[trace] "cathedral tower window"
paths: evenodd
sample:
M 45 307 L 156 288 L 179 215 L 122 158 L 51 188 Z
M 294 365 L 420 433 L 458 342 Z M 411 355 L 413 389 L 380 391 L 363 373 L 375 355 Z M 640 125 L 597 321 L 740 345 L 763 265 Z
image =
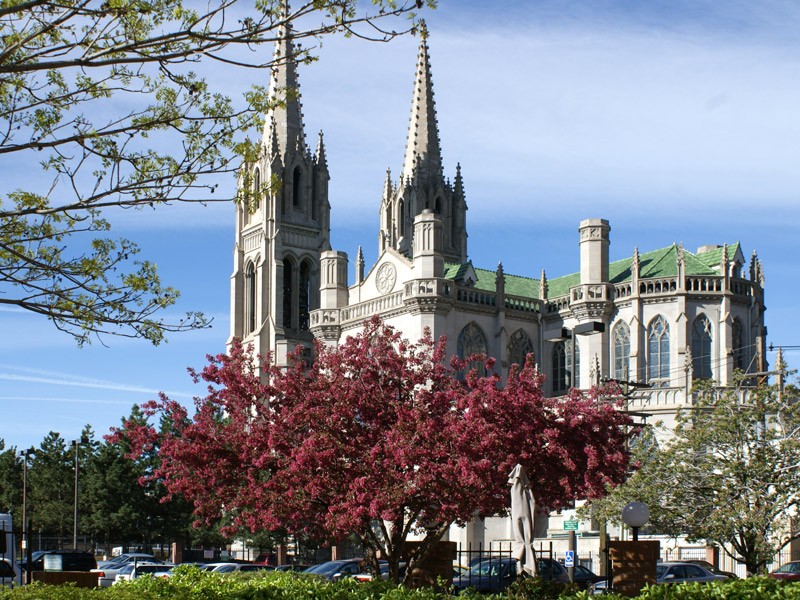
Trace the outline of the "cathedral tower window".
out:
M 442 201 L 440 197 L 435 198 L 434 210 L 435 214 L 440 215 L 441 215 L 442 211 Z
M 507 353 L 509 368 L 514 364 L 518 364 L 520 368 L 524 367 L 527 355 L 533 352 L 533 345 L 531 339 L 522 329 L 518 329 L 510 338 L 507 348 Z
M 647 334 L 647 361 L 648 365 L 647 374 L 649 383 L 654 383 L 661 386 L 666 386 L 669 384 L 670 350 L 670 341 L 669 326 L 663 316 L 659 315 L 649 323 Z
M 466 325 L 459 334 L 457 342 L 457 353 L 460 358 L 465 359 L 473 355 L 479 354 L 486 356 L 488 353 L 488 346 L 485 334 L 477 324 L 473 321 Z M 476 369 L 479 376 L 485 376 L 485 364 L 483 360 L 474 360 L 469 363 L 466 368 L 468 370 Z M 460 375 L 466 376 L 465 371 Z
M 744 332 L 742 322 L 739 318 L 735 318 L 732 327 L 732 339 L 733 361 L 733 368 L 746 371 L 748 367 L 746 359 L 746 353 L 744 345 Z
M 311 266 L 309 261 L 305 260 L 300 264 L 299 277 L 299 300 L 298 304 L 299 326 L 299 330 L 306 331 L 309 329 L 309 317 L 311 305 Z
M 292 191 L 292 201 L 293 207 L 297 208 L 301 207 L 302 193 L 302 171 L 300 167 L 296 166 L 293 172 Z
M 398 212 L 399 228 L 399 236 L 404 238 L 405 234 L 405 209 L 404 202 L 402 199 L 399 204 Z
M 613 359 L 613 378 L 621 380 L 629 380 L 630 345 L 630 334 L 628 325 L 623 322 L 619 322 L 614 327 L 612 331 Z
M 256 327 L 257 288 L 256 283 L 256 272 L 255 265 L 250 261 L 246 267 L 245 278 L 245 304 L 244 309 L 245 317 L 244 321 L 245 325 L 245 335 L 252 333 Z
M 711 364 L 712 345 L 711 328 L 711 323 L 705 315 L 700 315 L 695 320 L 692 329 L 692 363 L 693 379 L 711 379 L 713 376 Z
M 283 297 L 282 301 L 283 311 L 283 328 L 292 329 L 293 319 L 293 310 L 294 306 L 293 297 L 293 288 L 295 263 L 291 258 L 286 257 L 283 262 Z

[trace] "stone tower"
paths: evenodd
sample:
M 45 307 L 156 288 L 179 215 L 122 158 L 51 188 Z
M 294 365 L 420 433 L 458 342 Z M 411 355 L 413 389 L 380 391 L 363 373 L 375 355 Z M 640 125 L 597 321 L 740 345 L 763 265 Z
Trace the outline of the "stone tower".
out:
M 328 171 L 322 134 L 320 133 L 316 152 L 312 155 L 306 145 L 296 65 L 296 51 L 292 42 L 291 29 L 286 25 L 276 46 L 270 88 L 271 97 L 286 100 L 268 112 L 256 160 L 243 165 L 239 186 L 240 203 L 237 208 L 233 274 L 231 280 L 231 338 L 238 337 L 253 345 L 258 353 L 271 353 L 276 364 L 285 365 L 287 353 L 300 343 L 310 349 L 313 339 L 309 329 L 309 312 L 319 306 L 321 252 L 330 249 L 330 208 L 328 200 Z
M 430 64 L 428 55 L 427 32 L 423 24 L 419 49 L 406 150 L 399 182 L 393 183 L 388 170 L 381 203 L 380 214 L 379 253 L 388 248 L 392 248 L 412 259 L 415 246 L 413 239 L 415 218 L 426 210 L 432 211 L 443 223 L 443 254 L 446 261 L 460 264 L 466 262 L 467 252 L 466 211 L 463 183 L 459 165 L 453 183 L 444 178 Z

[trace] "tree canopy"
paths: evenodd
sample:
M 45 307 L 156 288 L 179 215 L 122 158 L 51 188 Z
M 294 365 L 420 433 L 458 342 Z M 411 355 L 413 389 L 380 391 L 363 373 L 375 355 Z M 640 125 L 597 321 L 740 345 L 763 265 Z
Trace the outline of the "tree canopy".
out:
M 160 467 L 152 473 L 172 494 L 180 494 L 193 503 L 198 520 L 210 523 L 224 515 L 253 531 L 287 528 L 290 532 L 337 540 L 352 534 L 389 561 L 391 574 L 396 579 L 399 560 L 408 560 L 412 568 L 454 523 L 465 524 L 477 514 L 503 513 L 509 506 L 508 474 L 517 462 L 526 466 L 538 504 L 555 509 L 577 498 L 593 498 L 624 479 L 628 463 L 624 429 L 630 419 L 608 402 L 575 392 L 568 398 L 545 398 L 532 356 L 522 368 L 513 367 L 504 386 L 497 373 L 480 378 L 474 368 L 463 381 L 457 378 L 477 356 L 446 363 L 446 340 L 434 341 L 429 334 L 414 344 L 375 316 L 360 333 L 335 348 L 316 345 L 313 363 L 307 364 L 301 347 L 292 356 L 293 366 L 285 370 L 271 365 L 270 357 L 256 357 L 237 340 L 228 353 L 209 358 L 210 362 L 195 378 L 209 383 L 209 395 L 196 401 L 195 414 L 164 396 L 146 405 L 146 412 L 172 422 L 169 431 L 131 421 L 114 438 L 127 440 L 136 455 L 155 445 L 160 448 Z M 412 550 L 405 544 L 413 532 L 424 541 Z
M 364 12 L 354 0 L 309 0 L 293 2 L 289 9 L 284 0 L 225 0 L 205 5 L 174 0 L 115 0 L 101 3 L 88 1 L 6 0 L 0 7 L 3 48 L 0 52 L 0 155 L 6 173 L 0 193 L 0 302 L 42 315 L 83 344 L 104 333 L 144 338 L 158 344 L 166 333 L 208 326 L 208 318 L 194 311 L 175 321 L 162 318 L 162 310 L 176 303 L 179 291 L 162 284 L 153 262 L 136 258 L 140 248 L 132 241 L 108 236 L 115 209 L 145 209 L 175 202 L 207 202 L 232 198 L 217 192 L 221 181 L 232 190 L 239 166 L 257 151 L 244 134 L 259 126 L 267 109 L 282 98 L 269 96 L 264 85 L 254 85 L 239 98 L 231 97 L 217 73 L 239 71 L 245 81 L 269 81 L 265 71 L 284 60 L 311 61 L 316 39 L 337 32 L 385 41 L 414 26 L 412 22 L 392 18 L 410 15 L 424 4 L 421 0 L 374 0 Z M 298 55 L 273 58 L 268 46 L 290 29 Z
M 653 431 L 638 445 L 634 460 L 640 467 L 627 482 L 593 507 L 599 515 L 618 521 L 621 507 L 630 500 L 640 500 L 649 506 L 650 528 L 657 533 L 686 537 L 691 541 L 703 541 L 721 548 L 733 558 L 744 562 L 750 574 L 761 572 L 780 550 L 799 535 L 795 522 L 800 496 L 800 407 L 795 389 L 781 390 L 779 386 L 764 383 L 754 388 L 736 387 L 720 389 L 705 385 L 696 390 L 696 403 L 679 412 L 673 435 L 660 442 Z

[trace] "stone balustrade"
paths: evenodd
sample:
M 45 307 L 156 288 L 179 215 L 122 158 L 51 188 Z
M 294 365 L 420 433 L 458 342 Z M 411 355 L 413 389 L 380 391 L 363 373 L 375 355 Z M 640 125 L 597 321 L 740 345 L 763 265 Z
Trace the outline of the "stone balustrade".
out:
M 404 298 L 404 291 L 402 290 L 396 292 L 349 306 L 341 308 L 341 324 L 367 319 L 375 314 L 381 313 L 402 306 Z

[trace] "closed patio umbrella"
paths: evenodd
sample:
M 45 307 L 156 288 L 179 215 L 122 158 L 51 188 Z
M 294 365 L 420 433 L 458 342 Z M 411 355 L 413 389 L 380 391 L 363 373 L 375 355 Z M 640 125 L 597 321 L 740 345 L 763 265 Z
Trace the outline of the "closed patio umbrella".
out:
M 527 573 L 531 576 L 537 575 L 535 554 L 533 550 L 535 502 L 530 489 L 530 484 L 523 465 L 517 464 L 509 476 L 508 482 L 511 487 L 511 518 L 514 540 L 514 556 L 518 561 L 518 569 Z

